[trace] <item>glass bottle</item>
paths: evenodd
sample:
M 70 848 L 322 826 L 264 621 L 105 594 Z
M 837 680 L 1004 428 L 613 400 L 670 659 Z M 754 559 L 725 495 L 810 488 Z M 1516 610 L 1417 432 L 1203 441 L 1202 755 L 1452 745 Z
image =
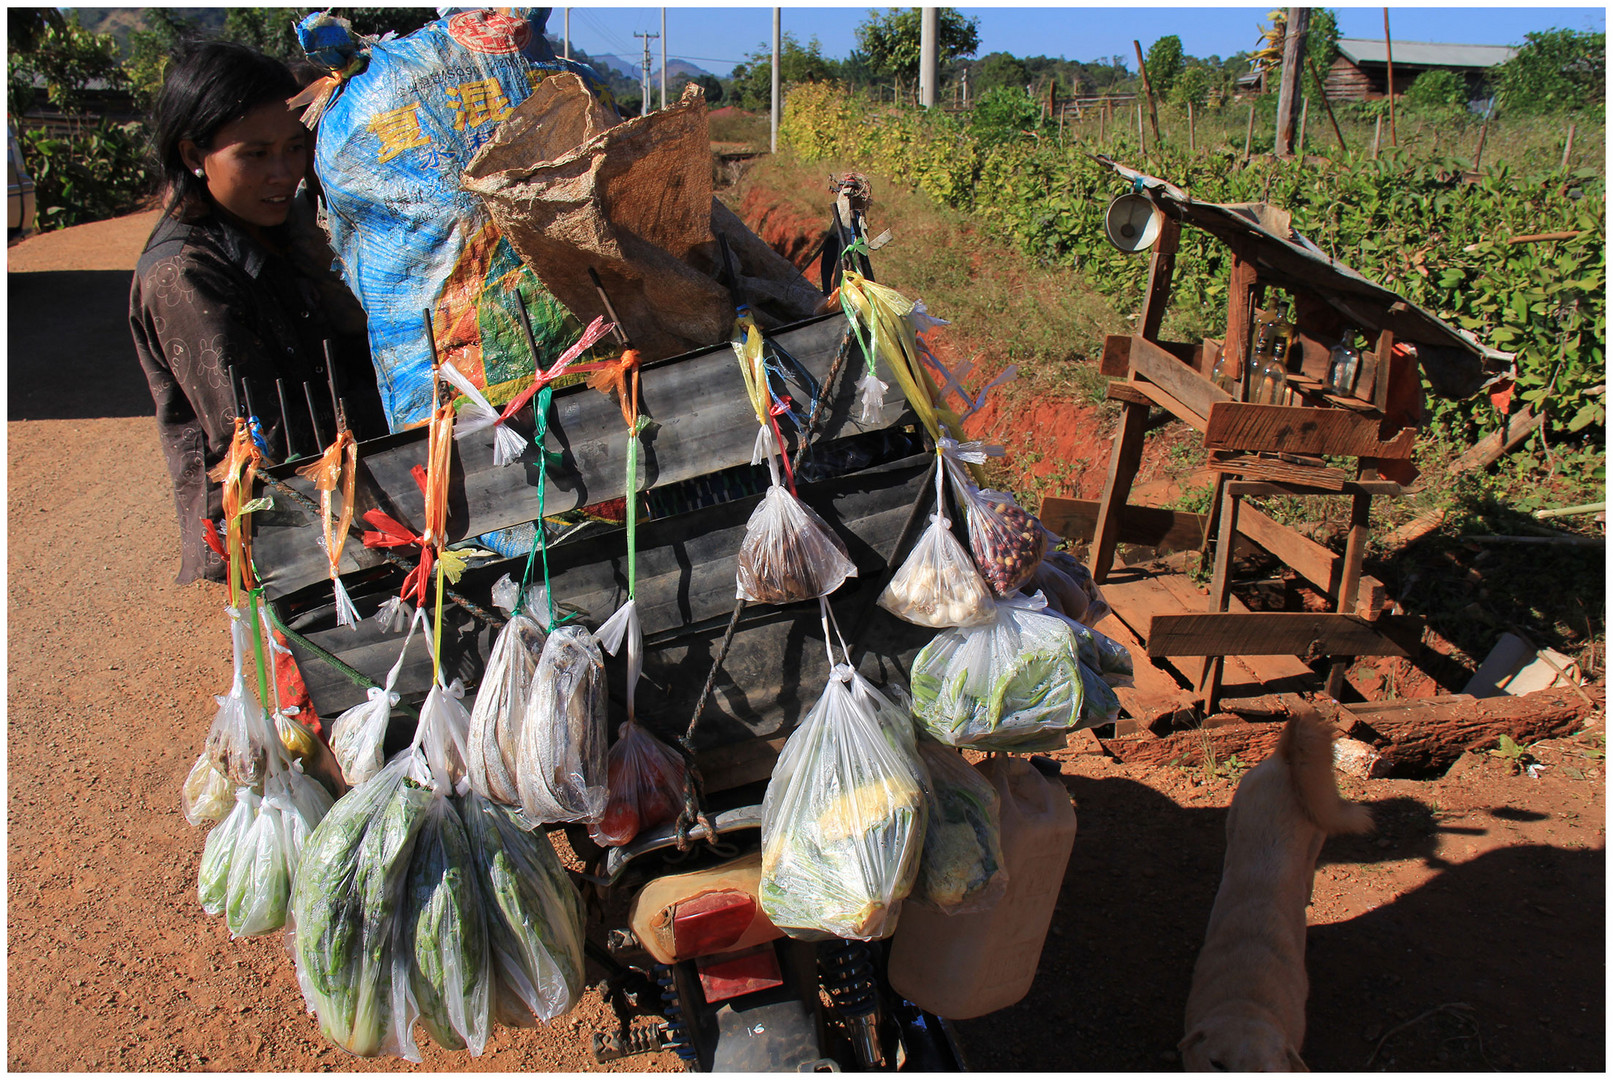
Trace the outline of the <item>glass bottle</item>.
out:
M 1262 327 L 1263 331 L 1269 331 L 1269 341 L 1264 355 L 1253 371 L 1253 384 L 1256 388 L 1251 396 L 1255 402 L 1265 404 L 1285 404 L 1287 397 L 1287 382 L 1286 359 L 1294 327 L 1283 318 L 1282 307 L 1274 309 L 1273 319 Z
M 1234 399 L 1238 400 L 1240 389 L 1236 363 L 1228 359 L 1224 348 L 1218 350 L 1210 376 L 1212 383 Z
M 1240 372 L 1240 382 L 1246 382 L 1248 389 L 1247 401 L 1257 401 L 1262 372 L 1271 359 L 1276 331 L 1275 312 L 1268 310 L 1258 310 L 1256 314 L 1256 325 L 1254 345 L 1247 362 L 1247 372 Z M 1242 396 L 1235 394 L 1241 400 L 1245 400 Z M 1246 373 L 1247 379 L 1241 379 Z
M 1361 372 L 1361 354 L 1353 343 L 1357 334 L 1355 328 L 1347 328 L 1339 342 L 1331 349 L 1327 379 L 1329 391 L 1340 396 L 1348 396 L 1354 393 Z

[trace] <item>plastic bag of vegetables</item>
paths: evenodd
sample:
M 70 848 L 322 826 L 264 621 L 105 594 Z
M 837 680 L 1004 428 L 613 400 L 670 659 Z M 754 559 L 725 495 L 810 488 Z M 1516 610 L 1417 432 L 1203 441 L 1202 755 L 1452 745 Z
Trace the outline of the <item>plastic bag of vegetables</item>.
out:
M 580 626 L 568 625 L 557 628 L 545 641 L 535 672 L 520 730 L 520 747 L 516 777 L 522 812 L 533 823 L 597 821 L 604 811 L 606 796 L 607 698 L 603 655 L 596 637 Z
M 927 790 L 928 816 L 918 874 L 909 900 L 929 905 L 949 915 L 987 910 L 996 905 L 1008 889 L 1000 840 L 1000 799 L 994 787 L 955 750 L 926 739 L 919 742 L 917 750 L 931 780 Z
M 567 875 L 543 830 L 530 827 L 516 811 L 471 792 L 463 799 L 462 812 L 484 902 L 493 969 L 496 976 L 494 1014 L 500 1022 L 524 1027 L 562 1015 L 574 1006 L 584 986 L 583 905 L 580 893 Z
M 878 604 L 908 622 L 936 628 L 978 625 L 996 618 L 992 595 L 960 542 L 952 533 L 950 520 L 946 517 L 942 469 L 938 460 L 936 471 L 936 513 L 931 515 L 929 525 L 878 599 Z
M 590 827 L 590 836 L 602 846 L 623 846 L 640 832 L 677 819 L 682 810 L 686 768 L 683 757 L 635 721 L 620 724 L 617 740 L 607 754 L 607 801 L 602 819 Z
M 507 804 L 519 804 L 520 797 L 516 778 L 521 726 L 530 693 L 532 678 L 542 651 L 545 635 L 543 626 L 527 614 L 530 604 L 521 610 L 513 610 L 494 643 L 471 711 L 467 745 L 467 763 L 471 787 L 483 796 Z
M 198 890 L 201 907 L 210 915 L 223 915 L 229 893 L 229 877 L 236 850 L 257 819 L 261 797 L 249 787 L 236 788 L 233 808 L 209 834 L 205 843 L 198 873 Z
M 182 809 L 187 822 L 193 826 L 199 826 L 206 821 L 221 821 L 235 805 L 234 787 L 226 776 L 217 770 L 210 755 L 204 750 L 192 767 L 182 787 Z
M 997 618 L 989 625 L 943 630 L 915 657 L 910 676 L 914 716 L 923 730 L 945 745 L 1008 752 L 1040 752 L 1065 746 L 1065 732 L 1080 718 L 1084 692 L 1073 629 L 1063 618 L 1046 612 L 1042 596 L 1026 597 L 1016 594 L 997 603 Z
M 1034 574 L 1046 550 L 1047 534 L 1037 519 L 1020 507 L 1010 494 L 977 488 L 962 465 L 968 454 L 950 439 L 942 438 L 938 443 L 944 466 L 960 505 L 964 508 L 971 550 L 976 566 L 998 598 L 1010 597 Z
M 384 687 L 371 687 L 367 692 L 367 700 L 345 711 L 332 723 L 330 744 L 345 780 L 350 786 L 362 784 L 379 773 L 385 762 L 384 745 L 393 710 L 401 699 L 394 691 L 410 643 L 424 616 L 418 611 L 411 616 L 407 634 L 397 660 L 387 675 Z
M 418 835 L 434 798 L 431 789 L 415 775 L 414 753 L 398 754 L 375 775 L 338 800 L 307 841 L 292 892 L 292 911 L 295 927 L 294 953 L 299 984 L 310 1011 L 317 1015 L 322 1033 L 339 1047 L 358 1056 L 405 1052 L 404 1039 L 418 1012 L 409 982 L 394 977 L 394 950 L 404 906 L 402 892 Z
M 393 955 L 393 981 L 407 982 L 418 1008 L 420 1023 L 439 1046 L 451 1050 L 468 1049 L 474 1057 L 482 1054 L 490 1029 L 494 980 L 490 957 L 485 906 L 467 831 L 461 819 L 459 799 L 449 797 L 445 775 L 433 778 L 437 786 L 418 836 L 403 889 L 403 909 L 398 946 Z M 403 1054 L 411 1060 L 419 1060 L 411 1032 L 404 1032 Z
M 225 608 L 230 618 L 233 650 L 233 675 L 229 693 L 215 697 L 218 707 L 205 744 L 205 751 L 217 770 L 233 784 L 257 786 L 264 779 L 265 756 L 270 745 L 278 741 L 261 721 L 263 707 L 256 694 L 246 686 L 243 676 L 243 658 L 251 647 L 248 627 L 237 608 Z
M 895 931 L 900 901 L 910 892 L 917 871 L 925 822 L 924 773 L 913 747 L 910 722 L 847 664 L 836 664 L 821 696 L 783 748 L 763 800 L 761 906 L 775 925 L 793 937 L 810 939 L 834 937 L 874 940 Z M 906 731 L 896 730 L 892 720 L 899 716 Z

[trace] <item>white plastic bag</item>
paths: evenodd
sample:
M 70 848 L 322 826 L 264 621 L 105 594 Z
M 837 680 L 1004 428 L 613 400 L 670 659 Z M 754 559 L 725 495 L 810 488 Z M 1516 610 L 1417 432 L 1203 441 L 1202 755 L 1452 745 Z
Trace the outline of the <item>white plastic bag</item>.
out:
M 966 549 L 954 535 L 945 511 L 942 465 L 936 464 L 936 513 L 930 516 L 930 524 L 878 599 L 879 605 L 906 621 L 935 628 L 978 625 L 995 619 L 995 607 L 990 591 L 975 568 Z
M 580 626 L 568 625 L 557 628 L 545 641 L 533 678 L 532 689 L 521 725 L 517 781 L 522 812 L 533 823 L 594 822 L 602 816 L 606 798 L 607 695 L 603 654 L 594 636 Z
M 243 676 L 243 659 L 251 650 L 250 629 L 238 609 L 225 608 L 230 618 L 233 650 L 233 676 L 229 693 L 215 697 L 218 707 L 206 741 L 206 752 L 219 772 L 238 785 L 260 785 L 264 777 L 265 755 L 271 742 L 275 742 L 262 722 L 263 708 L 256 694 L 246 686 Z
M 844 544 L 819 515 L 779 483 L 772 484 L 749 519 L 737 562 L 738 596 L 752 602 L 783 604 L 828 595 L 858 571 Z
M 994 786 L 955 750 L 926 739 L 919 742 L 918 751 L 930 780 L 927 795 L 929 810 L 918 874 L 909 900 L 928 905 L 947 914 L 962 914 L 991 909 L 1008 890 L 1000 838 L 1000 798 Z
M 491 651 L 471 712 L 467 746 L 467 763 L 471 787 L 483 796 L 507 804 L 519 804 L 520 798 L 516 778 L 521 726 L 529 697 L 532 678 L 542 651 L 545 636 L 543 626 L 523 613 L 512 615 L 499 634 Z
M 997 618 L 989 625 L 943 630 L 916 656 L 910 673 L 914 715 L 925 732 L 946 745 L 1007 752 L 1045 751 L 1065 746 L 1065 733 L 1080 717 L 1084 694 L 1074 631 L 1062 617 L 1045 612 L 1044 598 L 1014 595 L 997 603 Z
M 221 821 L 234 806 L 234 787 L 226 776 L 215 768 L 211 757 L 204 749 L 192 767 L 182 787 L 182 809 L 187 822 L 196 827 L 207 821 Z
M 279 929 L 284 925 L 290 888 L 290 878 L 279 814 L 267 796 L 259 805 L 256 815 L 238 839 L 232 853 L 227 883 L 226 924 L 234 936 L 251 936 Z
M 330 737 L 331 748 L 340 766 L 344 780 L 351 786 L 357 786 L 374 777 L 385 764 L 384 746 L 393 710 L 401 699 L 394 690 L 415 631 L 425 619 L 421 611 L 410 616 L 407 634 L 397 660 L 387 675 L 384 687 L 371 687 L 367 692 L 367 701 L 346 710 L 332 723 Z
M 198 892 L 201 905 L 209 915 L 223 915 L 229 894 L 229 876 L 236 849 L 252 827 L 258 816 L 260 797 L 247 786 L 236 788 L 234 808 L 208 835 L 200 862 L 198 877 Z
M 870 940 L 886 937 L 895 930 L 900 903 L 911 889 L 918 867 L 926 814 L 923 767 L 913 749 L 911 722 L 847 664 L 836 664 L 821 697 L 783 747 L 763 800 L 761 906 L 775 925 L 793 937 L 811 939 L 834 937 Z
M 544 832 L 525 823 L 514 809 L 505 807 L 471 792 L 462 802 L 462 812 L 477 869 L 478 883 L 484 900 L 492 962 L 496 977 L 494 1009 L 499 1022 L 519 1026 L 550 1020 L 572 1009 L 584 987 L 584 909 L 580 893 L 567 875 Z
M 978 569 L 997 597 L 1010 597 L 1033 575 L 1045 552 L 1047 534 L 1038 520 L 1020 507 L 1010 494 L 977 488 L 957 457 L 950 440 L 942 439 L 942 458 L 958 502 L 964 507 L 971 551 Z

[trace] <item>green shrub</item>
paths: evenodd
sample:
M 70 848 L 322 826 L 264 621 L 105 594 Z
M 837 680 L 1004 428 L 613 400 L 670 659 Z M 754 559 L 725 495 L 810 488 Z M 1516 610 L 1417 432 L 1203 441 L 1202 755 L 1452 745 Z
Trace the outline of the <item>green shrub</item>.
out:
M 1042 105 L 1019 87 L 994 87 L 980 97 L 974 107 L 969 126 L 969 133 L 985 147 L 1021 139 L 1023 131 L 1036 129 L 1041 125 Z
M 136 210 L 154 186 L 145 155 L 145 132 L 140 124 L 115 124 L 103 118 L 95 123 L 87 123 L 66 134 L 53 135 L 39 127 L 23 125 L 17 132 L 19 143 L 36 184 L 36 202 L 39 228 L 44 231 L 106 219 Z
M 1409 107 L 1431 110 L 1441 110 L 1464 107 L 1468 99 L 1466 83 L 1462 76 L 1447 69 L 1432 69 L 1424 72 L 1417 77 L 1406 92 L 1405 100 Z

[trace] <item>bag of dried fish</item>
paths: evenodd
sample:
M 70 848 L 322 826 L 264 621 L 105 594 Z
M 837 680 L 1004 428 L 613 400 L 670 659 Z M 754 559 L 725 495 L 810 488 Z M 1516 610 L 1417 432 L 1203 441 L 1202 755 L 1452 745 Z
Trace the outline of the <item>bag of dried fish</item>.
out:
M 956 751 L 924 738 L 917 748 L 931 782 L 927 790 L 928 817 L 918 875 L 909 900 L 931 906 L 947 914 L 964 914 L 989 909 L 997 904 L 1008 888 L 1000 839 L 1000 798 L 992 784 Z
M 547 637 L 538 661 L 521 727 L 516 779 L 522 812 L 533 823 L 594 822 L 603 814 L 606 797 L 607 696 L 603 655 L 595 637 L 583 627 L 566 624 Z
M 486 797 L 512 806 L 521 802 L 516 778 L 521 726 L 527 705 L 532 681 L 542 650 L 545 636 L 543 626 L 523 611 L 514 611 L 494 642 L 471 713 L 467 744 L 467 764 L 472 788 Z

